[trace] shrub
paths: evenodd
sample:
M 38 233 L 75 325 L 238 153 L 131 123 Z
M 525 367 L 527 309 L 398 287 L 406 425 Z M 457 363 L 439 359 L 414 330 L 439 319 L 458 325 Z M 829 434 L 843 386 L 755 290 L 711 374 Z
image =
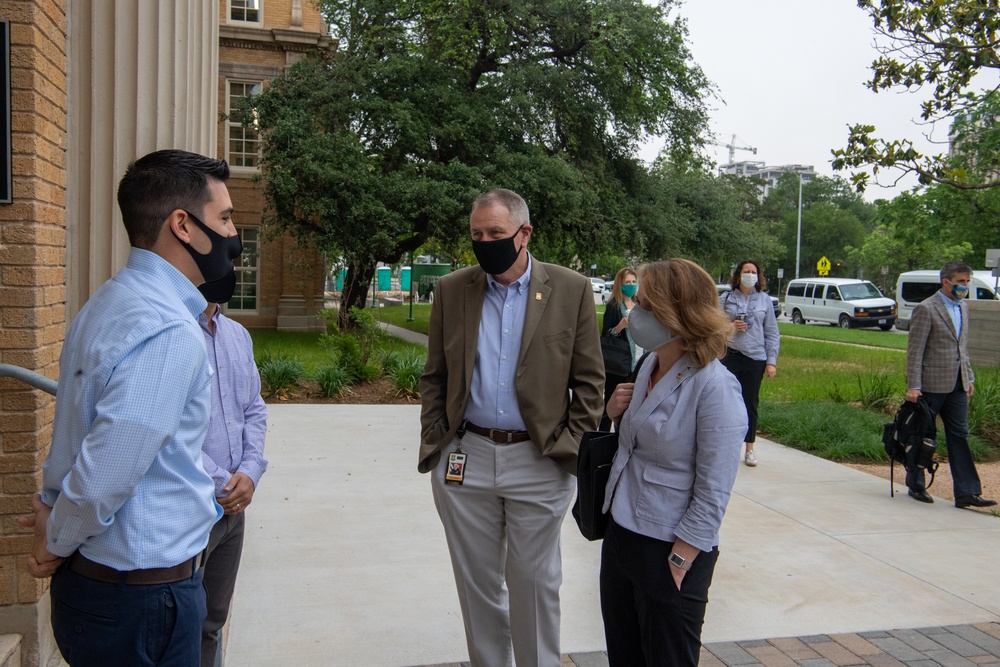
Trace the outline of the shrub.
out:
M 386 372 L 392 379 L 399 394 L 412 397 L 419 397 L 419 379 L 423 372 L 426 361 L 426 355 L 413 350 L 387 355 L 383 362 Z
M 293 395 L 297 383 L 303 373 L 303 364 L 294 358 L 278 355 L 266 354 L 262 356 L 262 360 L 258 367 L 262 382 L 266 388 L 268 395 L 275 396 L 282 400 L 286 400 Z
M 315 379 L 319 385 L 323 396 L 329 398 L 335 395 L 342 395 L 350 391 L 349 387 L 352 383 L 352 379 L 350 373 L 343 367 L 337 364 L 332 364 L 318 369 L 315 374 Z
M 873 370 L 867 373 L 858 372 L 857 377 L 859 392 L 859 401 L 863 407 L 884 411 L 890 411 L 897 402 L 897 398 L 906 391 L 901 389 L 893 379 L 893 374 L 883 370 Z
M 358 342 L 362 362 L 367 364 L 379 348 L 381 342 L 386 336 L 374 314 L 368 309 L 353 307 L 350 313 L 356 327 L 352 334 Z
M 970 431 L 997 447 L 1000 442 L 1000 369 L 976 369 L 975 391 L 969 402 L 969 425 Z

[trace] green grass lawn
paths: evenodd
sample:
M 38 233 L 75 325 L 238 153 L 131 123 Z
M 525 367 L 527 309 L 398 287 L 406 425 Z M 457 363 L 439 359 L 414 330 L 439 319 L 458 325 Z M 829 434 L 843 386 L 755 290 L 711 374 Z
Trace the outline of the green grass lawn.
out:
M 901 402 L 905 393 L 905 350 L 908 336 L 874 330 L 844 330 L 834 327 L 778 323 L 782 335 L 777 377 L 764 380 L 761 388 L 760 429 L 774 440 L 834 460 L 857 461 L 886 460 L 881 443 L 882 425 L 891 419 L 891 413 Z M 251 331 L 257 356 L 280 353 L 298 358 L 309 373 L 329 362 L 329 352 L 319 344 L 319 333 L 280 332 L 259 330 Z M 413 304 L 412 313 L 409 304 L 374 309 L 373 313 L 378 320 L 427 334 L 431 304 Z M 973 432 L 982 420 L 976 413 L 1000 413 L 1000 373 L 982 373 L 977 384 L 977 395 L 973 397 Z M 999 450 L 973 435 L 970 445 L 976 458 L 991 458 Z M 990 440 L 1000 439 L 1000 420 L 993 419 L 991 428 L 999 433 L 989 436 Z M 603 317 L 604 305 L 596 305 L 598 323 Z M 411 345 L 393 338 L 402 347 Z M 939 440 L 943 449 L 943 435 L 939 430 Z

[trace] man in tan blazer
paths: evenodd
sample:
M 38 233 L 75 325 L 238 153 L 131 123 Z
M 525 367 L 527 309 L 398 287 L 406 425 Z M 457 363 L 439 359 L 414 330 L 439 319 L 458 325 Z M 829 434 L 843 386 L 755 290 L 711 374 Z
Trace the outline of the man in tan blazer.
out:
M 973 269 L 961 262 L 949 262 L 940 270 L 941 289 L 926 299 L 913 310 L 910 324 L 907 354 L 907 401 L 915 402 L 922 396 L 934 414 L 941 416 L 944 427 L 948 458 L 954 485 L 955 504 L 958 508 L 995 506 L 997 501 L 981 498 L 981 483 L 968 444 L 968 400 L 974 392 L 974 378 L 967 350 L 968 328 L 968 307 L 963 301 L 968 292 Z M 932 504 L 933 500 L 926 491 L 924 472 L 920 469 L 907 471 L 906 481 L 909 495 L 919 501 Z
M 604 370 L 592 287 L 586 277 L 562 267 L 537 261 L 526 250 L 532 231 L 526 202 L 513 191 L 497 189 L 478 197 L 469 216 L 473 248 L 480 265 L 463 269 L 442 278 L 436 287 L 429 332 L 427 364 L 420 382 L 422 405 L 418 471 L 431 473 L 432 494 L 446 533 L 462 611 L 472 667 L 507 667 L 515 660 L 518 667 L 557 667 L 560 663 L 559 632 L 559 589 L 561 582 L 560 528 L 573 496 L 577 454 L 582 432 L 596 428 L 603 409 Z

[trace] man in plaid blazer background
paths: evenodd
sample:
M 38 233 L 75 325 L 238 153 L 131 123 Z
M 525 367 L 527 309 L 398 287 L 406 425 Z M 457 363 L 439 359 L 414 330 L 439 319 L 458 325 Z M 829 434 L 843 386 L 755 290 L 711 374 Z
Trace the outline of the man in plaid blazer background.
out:
M 948 262 L 940 271 L 941 289 L 918 305 L 912 312 L 907 351 L 907 401 L 916 402 L 921 396 L 935 415 L 940 415 L 944 426 L 947 451 L 954 486 L 955 506 L 961 508 L 995 506 L 997 501 L 982 498 L 981 483 L 968 444 L 968 402 L 974 391 L 974 377 L 967 350 L 968 330 L 968 306 L 962 301 L 968 293 L 972 269 L 962 262 Z M 907 470 L 906 482 L 909 495 L 918 501 L 929 503 L 934 501 L 926 491 L 923 469 Z

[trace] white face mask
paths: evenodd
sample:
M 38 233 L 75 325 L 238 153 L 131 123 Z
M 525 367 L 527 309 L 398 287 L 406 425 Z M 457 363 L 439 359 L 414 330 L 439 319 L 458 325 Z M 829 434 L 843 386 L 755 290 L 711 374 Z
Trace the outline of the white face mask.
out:
M 758 280 L 757 274 L 751 273 L 741 273 L 741 282 L 743 286 L 748 288 L 753 287 L 757 284 Z
M 636 345 L 646 350 L 653 350 L 678 338 L 651 313 L 640 306 L 636 306 L 629 315 L 629 330 Z

